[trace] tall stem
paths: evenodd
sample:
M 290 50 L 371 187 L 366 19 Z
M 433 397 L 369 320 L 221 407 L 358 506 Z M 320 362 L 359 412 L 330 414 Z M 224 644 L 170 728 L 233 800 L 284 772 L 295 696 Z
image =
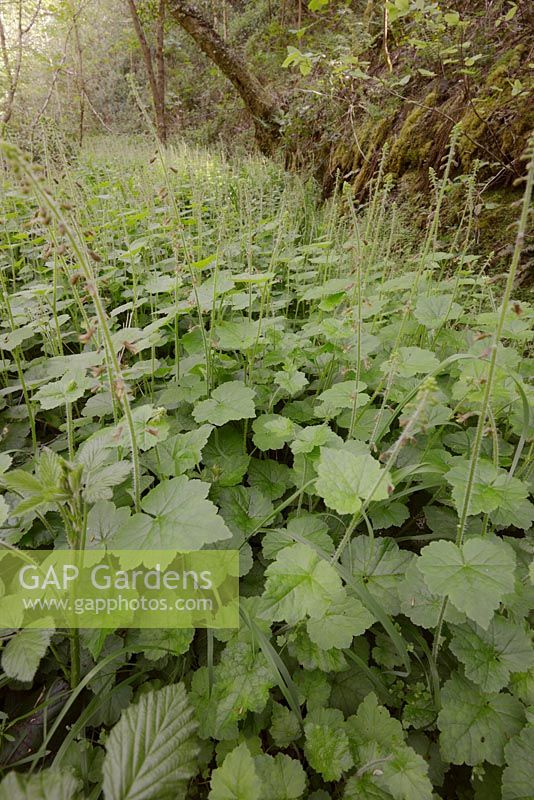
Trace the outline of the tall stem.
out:
M 67 402 L 66 405 L 66 420 L 67 436 L 68 448 L 69 460 L 72 462 L 74 459 L 75 454 L 74 443 L 74 431 L 73 424 L 72 407 L 71 403 Z
M 488 369 L 483 398 L 471 454 L 469 469 L 464 498 L 457 528 L 456 545 L 460 548 L 464 540 L 470 505 L 484 432 L 485 425 L 490 406 L 490 401 L 497 362 L 498 347 L 502 336 L 515 279 L 523 247 L 526 232 L 534 182 L 534 138 L 531 138 L 528 145 L 529 157 L 525 190 L 514 250 L 503 295 L 501 308 L 490 353 Z M 433 645 L 433 655 L 435 659 L 439 653 L 442 627 L 449 597 L 445 596 L 441 607 Z
M 42 206 L 46 208 L 63 232 L 69 243 L 86 281 L 88 291 L 92 297 L 99 325 L 105 344 L 106 356 L 113 379 L 113 384 L 110 388 L 116 395 L 122 407 L 129 433 L 132 461 L 134 500 L 136 512 L 140 511 L 140 465 L 137 441 L 127 387 L 123 379 L 119 361 L 113 343 L 107 317 L 90 260 L 86 252 L 85 245 L 79 235 L 66 219 L 59 205 L 34 171 L 30 163 L 16 146 L 6 142 L 1 142 L 0 146 L 17 174 L 22 174 L 33 189 Z
M 418 401 L 413 413 L 405 427 L 402 434 L 388 453 L 388 458 L 382 471 L 364 500 L 360 509 L 353 517 L 338 546 L 334 554 L 331 559 L 331 563 L 336 563 L 341 557 L 357 524 L 364 515 L 377 490 L 384 480 L 390 468 L 395 464 L 398 454 L 402 448 L 410 438 L 416 423 L 419 419 L 426 405 L 429 395 L 436 389 L 434 379 L 429 377 L 422 388 L 418 398 Z
M 80 647 L 79 630 L 75 628 L 70 630 L 70 659 L 71 663 L 70 682 L 71 689 L 75 689 L 79 683 L 80 677 Z
M 27 412 L 29 421 L 34 454 L 37 454 L 38 447 L 35 417 L 32 402 L 25 379 L 22 360 L 19 350 L 19 345 L 13 348 L 12 353 L 21 387 Z M 0 287 L 2 290 L 2 298 L 5 304 L 6 309 L 11 332 L 15 333 L 16 327 L 12 312 L 9 295 L 2 272 L 0 270 Z

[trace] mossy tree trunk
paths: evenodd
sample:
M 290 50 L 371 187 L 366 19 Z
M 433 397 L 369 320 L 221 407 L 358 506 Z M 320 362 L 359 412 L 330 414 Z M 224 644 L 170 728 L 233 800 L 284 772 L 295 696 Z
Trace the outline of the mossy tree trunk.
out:
M 207 57 L 212 60 L 233 85 L 241 97 L 254 122 L 256 140 L 261 151 L 265 154 L 272 154 L 280 137 L 280 125 L 278 119 L 279 103 L 275 96 L 270 93 L 250 70 L 244 59 L 235 49 L 228 45 L 196 6 L 187 0 L 170 0 L 169 13 L 176 21 L 194 40 Z

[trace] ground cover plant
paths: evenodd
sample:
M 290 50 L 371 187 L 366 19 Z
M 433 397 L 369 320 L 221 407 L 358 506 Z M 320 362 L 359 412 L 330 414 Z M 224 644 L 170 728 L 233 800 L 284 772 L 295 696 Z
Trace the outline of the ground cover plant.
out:
M 227 161 L 212 153 L 98 142 L 70 163 L 56 153 L 35 167 L 12 144 L 3 147 L 0 253 L 1 330 L 0 449 L 0 535 L 4 548 L 237 548 L 240 553 L 241 628 L 227 631 L 163 630 L 48 631 L 5 627 L 1 630 L 0 798 L 280 800 L 336 798 L 371 800 L 532 798 L 534 661 L 528 617 L 533 604 L 532 537 L 533 424 L 530 346 L 534 311 L 513 292 L 534 177 L 531 163 L 511 240 L 517 239 L 505 285 L 490 279 L 472 236 L 476 202 L 473 178 L 452 179 L 455 135 L 441 177 L 431 176 L 430 213 L 424 234 L 416 233 L 393 201 L 391 180 L 379 172 L 365 207 L 355 207 L 349 190 L 320 206 L 313 186 L 262 160 Z M 464 211 L 454 237 L 444 241 L 439 225 L 451 191 L 463 190 Z

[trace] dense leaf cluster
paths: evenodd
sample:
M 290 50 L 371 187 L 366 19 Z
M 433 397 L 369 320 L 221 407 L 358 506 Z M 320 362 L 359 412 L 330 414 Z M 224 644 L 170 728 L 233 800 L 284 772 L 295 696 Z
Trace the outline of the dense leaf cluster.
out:
M 253 164 L 240 168 L 200 161 L 175 172 L 138 163 L 125 164 L 96 161 L 79 166 L 81 200 L 77 221 L 92 252 L 102 254 L 94 269 L 112 338 L 108 341 L 95 317 L 93 288 L 85 281 L 68 241 L 59 249 L 64 230 L 33 217 L 32 201 L 13 182 L 3 201 L 4 228 L 0 251 L 4 316 L 2 334 L 0 537 L 5 545 L 24 548 L 82 546 L 146 549 L 240 549 L 242 627 L 238 631 L 80 631 L 77 683 L 27 751 L 19 743 L 34 705 L 50 705 L 53 679 L 72 676 L 72 650 L 64 631 L 2 629 L 1 684 L 6 694 L 16 690 L 23 713 L 7 697 L 0 728 L 4 776 L 0 798 L 107 799 L 296 800 L 301 797 L 382 800 L 483 797 L 524 800 L 532 794 L 534 658 L 527 621 L 534 593 L 532 565 L 532 480 L 531 361 L 522 357 L 531 335 L 533 312 L 526 304 L 510 304 L 490 395 L 488 417 L 467 500 L 477 419 L 482 406 L 498 303 L 477 257 L 467 254 L 470 243 L 442 251 L 435 240 L 413 249 L 386 213 L 389 189 L 378 186 L 373 201 L 357 220 L 315 208 L 306 187 L 289 182 L 283 191 L 277 169 Z M 110 372 L 109 343 L 120 363 L 121 383 Z M 458 539 L 456 529 L 468 501 L 466 535 Z M 135 480 L 139 480 L 140 504 L 135 508 Z M 54 248 L 42 255 L 49 236 Z

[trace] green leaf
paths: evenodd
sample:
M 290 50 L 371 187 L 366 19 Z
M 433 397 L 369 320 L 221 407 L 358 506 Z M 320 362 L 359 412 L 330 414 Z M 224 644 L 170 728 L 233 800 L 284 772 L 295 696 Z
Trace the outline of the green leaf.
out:
M 428 588 L 418 566 L 418 559 L 414 558 L 407 567 L 404 578 L 398 585 L 398 591 L 401 603 L 400 610 L 404 614 L 416 624 L 428 629 L 435 627 L 439 620 L 443 599 L 438 595 L 432 594 Z M 446 620 L 452 622 L 463 622 L 465 618 L 463 614 L 457 611 L 452 604 L 448 604 L 445 615 Z
M 366 388 L 366 384 L 360 382 L 356 390 L 356 381 L 352 380 L 334 384 L 334 385 L 320 394 L 317 398 L 318 404 L 315 408 L 314 412 L 316 416 L 329 419 L 336 416 L 342 409 L 351 408 L 356 400 L 358 407 L 364 406 L 369 400 L 369 396 L 362 392 Z
M 362 505 L 362 500 L 371 500 L 375 501 L 387 499 L 391 478 L 388 472 L 382 469 L 379 464 L 370 454 L 356 455 L 348 449 L 338 449 L 322 447 L 320 458 L 317 468 L 318 478 L 316 482 L 316 491 L 324 500 L 327 506 L 342 514 L 353 514 L 359 511 Z
M 379 789 L 390 794 L 396 800 L 432 800 L 432 785 L 428 777 L 428 766 L 423 758 L 405 743 L 403 729 L 399 721 L 391 717 L 387 709 L 379 705 L 375 693 L 370 693 L 360 705 L 356 715 L 349 717 L 346 724 L 351 751 L 356 764 L 369 765 L 370 776 Z M 367 784 L 370 791 L 371 780 Z M 370 797 L 382 795 L 369 794 Z
M 289 418 L 275 414 L 265 414 L 254 420 L 252 427 L 254 432 L 253 439 L 255 446 L 262 451 L 280 449 L 295 436 L 295 425 Z
M 328 526 L 321 517 L 302 510 L 298 517 L 294 517 L 288 520 L 286 529 L 274 529 L 266 532 L 262 540 L 262 547 L 265 557 L 270 560 L 274 559 L 284 547 L 292 546 L 295 542 L 293 535 L 301 537 L 320 548 L 331 556 L 334 551 L 334 544 L 328 533 Z
M 438 295 L 430 295 L 426 296 L 422 295 L 418 298 L 414 313 L 415 318 L 428 329 L 434 330 L 442 325 L 448 320 L 453 320 L 458 318 L 462 312 L 462 307 L 457 303 L 453 301 L 453 295 L 442 294 Z M 420 70 L 421 74 L 426 71 Z
M 403 709 L 402 716 L 403 725 L 406 729 L 410 727 L 417 729 L 423 729 L 432 726 L 435 720 L 437 711 L 431 692 L 427 689 L 423 683 L 419 682 L 412 685 L 406 694 L 406 702 Z
M 374 635 L 374 646 L 372 649 L 373 658 L 376 663 L 389 669 L 402 665 L 403 662 L 401 654 L 398 652 L 389 636 L 384 632 L 377 630 Z
M 287 46 L 287 51 L 288 55 L 282 64 L 283 69 L 293 65 L 298 65 L 300 71 L 303 76 L 307 76 L 311 72 L 312 64 L 310 56 L 311 54 L 305 53 L 307 54 L 302 53 L 296 48 L 292 46 Z
M 279 499 L 292 485 L 291 471 L 287 465 L 279 463 L 272 459 L 252 459 L 248 471 L 248 479 L 251 487 L 259 489 L 263 494 L 271 500 Z
M 94 503 L 103 500 L 110 500 L 113 494 L 112 489 L 124 481 L 131 470 L 131 463 L 127 461 L 117 461 L 115 450 L 108 448 L 99 438 L 90 439 L 81 447 L 76 456 L 76 462 L 83 465 L 83 497 L 89 503 Z
M 165 407 L 170 409 L 177 408 L 183 402 L 194 404 L 195 401 L 206 396 L 206 380 L 196 373 L 189 373 L 182 376 L 178 382 L 173 382 L 166 384 L 165 388 L 158 397 L 158 401 Z
M 307 629 L 311 640 L 321 648 L 327 650 L 331 648 L 350 648 L 353 637 L 363 634 L 375 621 L 374 617 L 357 598 L 347 596 L 341 600 L 333 602 L 325 607 L 320 617 L 314 617 L 307 622 Z
M 423 68 L 418 68 L 418 73 L 424 77 L 431 78 L 432 78 L 436 77 L 436 73 L 432 70 L 430 70 Z
M 219 270 L 217 274 L 211 276 L 196 288 L 196 291 L 191 291 L 189 298 L 189 304 L 192 306 L 196 304 L 198 299 L 198 303 L 203 311 L 208 312 L 213 310 L 215 298 L 225 294 L 234 288 L 235 284 L 232 278 L 231 273 L 227 270 Z M 206 261 L 203 258 L 201 262 Z M 209 260 L 213 260 L 212 256 Z
M 8 504 L 3 496 L 0 496 L 0 526 L 2 526 L 9 517 L 10 513 L 10 509 Z
M 109 698 L 108 702 L 101 704 L 91 716 L 88 721 L 88 725 L 96 727 L 103 725 L 107 727 L 111 727 L 117 723 L 121 714 L 128 706 L 132 699 L 133 691 L 130 685 L 121 684 L 112 688 L 109 694 Z
M 292 397 L 299 394 L 307 384 L 308 380 L 304 373 L 294 368 L 288 368 L 274 373 L 273 376 L 274 383 L 283 391 L 285 395 Z
M 193 416 L 197 423 L 208 422 L 217 426 L 221 426 L 230 421 L 252 418 L 255 416 L 254 400 L 255 392 L 240 381 L 229 381 L 218 386 L 212 393 L 211 398 L 197 403 L 193 410 Z
M 293 454 L 306 453 L 310 453 L 316 448 L 327 444 L 332 435 L 332 431 L 326 423 L 322 425 L 308 426 L 302 429 L 297 432 L 294 440 L 290 445 Z
M 400 527 L 410 516 L 409 509 L 403 504 L 397 501 L 390 501 L 375 507 L 370 514 L 372 524 L 374 530 L 386 529 L 390 527 Z
M 453 387 L 452 394 L 453 398 L 460 401 L 463 407 L 471 410 L 473 406 L 482 402 L 488 373 L 488 361 L 480 356 L 480 352 L 475 354 L 479 357 L 464 360 L 459 367 L 460 377 Z M 503 347 L 499 350 L 498 364 L 495 370 L 491 394 L 492 404 L 503 404 L 510 403 L 517 398 L 516 386 L 510 374 L 509 369 L 514 369 L 516 365 L 512 359 L 512 364 L 506 364 L 509 352 L 512 356 L 517 356 L 517 351 Z M 490 329 L 494 331 L 494 326 Z
M 263 785 L 256 769 L 254 761 L 245 743 L 242 743 L 226 756 L 222 765 L 212 772 L 210 785 L 209 800 L 257 800 L 262 797 Z
M 191 431 L 170 436 L 166 441 L 158 445 L 144 458 L 143 463 L 156 474 L 162 477 L 175 477 L 196 467 L 200 462 L 203 449 L 206 445 L 211 433 L 214 429 L 212 425 L 203 425 Z
M 370 772 L 367 772 L 362 775 L 357 774 L 350 777 L 346 784 L 343 796 L 344 800 L 392 800 L 392 794 L 381 789 L 376 783 Z
M 35 475 L 21 469 L 16 469 L 4 474 L 2 480 L 6 487 L 12 491 L 23 495 L 24 499 L 14 509 L 14 515 L 21 515 L 39 507 L 64 502 L 68 498 L 63 483 L 63 470 L 65 462 L 60 456 L 48 448 L 43 448 L 39 455 L 35 469 Z
M 296 800 L 302 796 L 306 786 L 306 775 L 300 763 L 287 755 L 279 753 L 274 757 L 263 754 L 255 757 L 254 762 L 262 783 L 261 800 Z
M 109 500 L 113 495 L 112 489 L 125 481 L 131 471 L 132 466 L 130 462 L 126 461 L 119 461 L 103 466 L 97 473 L 90 476 L 84 474 L 84 486 L 82 494 L 87 503 L 92 503 L 102 500 Z
M 99 549 L 112 546 L 113 539 L 118 530 L 128 524 L 131 515 L 130 508 L 126 506 L 118 508 L 111 502 L 107 501 L 98 501 L 90 510 L 87 517 L 87 524 L 86 547 L 89 549 Z
M 342 712 L 337 709 L 326 708 L 314 710 L 308 714 L 304 726 L 306 740 L 304 750 L 308 763 L 317 772 L 327 781 L 339 780 L 345 772 L 353 766 L 353 760 L 350 751 L 349 744 Z
M 248 468 L 251 457 L 244 451 L 243 434 L 235 427 L 229 425 L 221 429 L 217 428 L 213 430 L 208 442 L 203 451 L 203 461 L 207 469 L 211 481 L 221 486 L 232 486 L 240 483 Z
M 161 407 L 154 407 L 151 403 L 132 410 L 132 415 L 137 445 L 140 450 L 146 451 L 164 441 L 169 435 L 170 428 L 165 409 Z M 114 442 L 125 447 L 131 448 L 129 428 L 124 417 L 117 426 L 114 436 Z
M 183 475 L 173 479 L 163 481 L 144 497 L 141 504 L 144 514 L 136 514 L 116 532 L 113 538 L 113 546 L 117 549 L 154 549 L 199 550 L 207 544 L 226 539 L 231 538 L 231 533 L 226 526 L 222 517 L 217 514 L 217 507 L 207 497 L 210 488 L 208 484 L 198 480 L 190 480 Z
M 298 718 L 293 711 L 277 702 L 273 702 L 272 709 L 271 723 L 269 732 L 274 742 L 277 747 L 283 749 L 287 747 L 300 736 L 300 726 Z
M 512 89 L 511 93 L 512 97 L 516 97 L 526 90 L 525 85 L 520 80 L 516 78 L 512 84 Z
M 398 351 L 382 367 L 383 372 L 389 372 L 390 369 L 394 369 L 395 373 L 402 377 L 411 377 L 420 374 L 428 374 L 434 370 L 439 366 L 439 362 L 435 355 L 430 351 L 417 347 L 400 347 Z
M 106 754 L 103 765 L 103 787 L 105 800 L 172 800 L 184 793 L 186 784 L 197 770 L 196 761 L 198 747 L 195 733 L 197 725 L 193 718 L 193 709 L 182 683 L 143 693 L 136 703 L 128 707 L 110 733 L 106 743 Z
M 448 25 L 453 27 L 458 25 L 460 21 L 460 16 L 458 12 L 448 12 L 443 15 L 445 21 Z
M 3 481 L 7 488 L 17 493 L 44 496 L 44 488 L 39 478 L 24 470 L 20 469 L 16 469 L 6 473 Z M 58 472 L 58 483 L 61 475 Z
M 513 512 L 516 506 L 527 498 L 529 493 L 528 487 L 518 479 L 511 476 L 503 470 L 499 470 L 489 461 L 482 459 L 477 462 L 472 490 L 470 496 L 468 514 L 473 515 L 481 513 L 489 513 L 502 508 L 504 521 Z M 452 487 L 452 496 L 457 509 L 460 514 L 464 505 L 470 468 L 470 463 L 467 459 L 455 458 L 453 468 L 445 474 L 445 478 Z M 529 526 L 528 513 L 525 527 Z
M 213 498 L 219 504 L 221 515 L 232 532 L 236 534 L 245 535 L 252 534 L 261 522 L 274 511 L 272 502 L 255 487 L 235 486 L 226 488 L 219 488 L 213 491 Z
M 371 692 L 360 704 L 356 714 L 348 718 L 347 725 L 352 751 L 358 754 L 363 753 L 371 742 L 378 751 L 391 750 L 404 744 L 404 734 L 401 723 L 390 715 L 386 708 L 380 705 L 375 694 Z
M 85 391 L 91 387 L 92 381 L 86 377 L 83 372 L 69 372 L 58 381 L 47 384 L 39 389 L 33 396 L 33 400 L 38 401 L 43 409 L 47 410 L 73 403 L 84 395 Z
M 512 675 L 509 688 L 511 692 L 527 706 L 534 706 L 534 667 L 527 672 L 523 673 L 516 673 Z
M 486 630 L 472 622 L 453 628 L 453 637 L 450 643 L 450 649 L 463 664 L 466 676 L 485 692 L 496 692 L 506 686 L 512 672 L 526 672 L 534 663 L 534 653 L 531 641 L 524 628 L 497 614 Z
M 298 698 L 300 706 L 306 704 L 308 711 L 314 708 L 320 708 L 326 706 L 330 697 L 332 689 L 329 680 L 329 676 L 323 672 L 317 669 L 311 670 L 304 669 L 294 673 L 294 681 L 298 691 Z
M 534 781 L 534 761 L 532 757 L 534 750 L 534 725 L 530 724 L 524 727 L 519 734 L 513 737 L 506 745 L 504 750 L 506 766 L 503 772 L 502 781 L 502 800 L 529 800 L 532 796 Z
M 263 610 L 259 616 L 267 619 L 285 620 L 292 625 L 310 616 L 320 617 L 326 605 L 343 598 L 343 591 L 340 579 L 335 569 L 310 547 L 300 543 L 283 549 L 277 556 L 276 561 L 269 565 L 265 572 L 267 578 L 263 597 Z
M 324 650 L 310 640 L 306 628 L 298 627 L 286 635 L 286 639 L 288 644 L 288 650 L 291 656 L 297 659 L 302 666 L 307 670 L 311 670 L 318 669 L 326 673 L 331 672 L 339 672 L 347 669 L 347 662 L 342 650 L 335 648 Z
M 432 785 L 428 776 L 428 766 L 424 758 L 408 746 L 398 749 L 391 759 L 386 761 L 382 767 L 383 775 L 379 777 L 379 783 L 387 787 L 392 796 L 396 800 L 432 800 L 433 796 Z
M 81 411 L 82 417 L 86 417 L 91 419 L 96 417 L 101 418 L 105 416 L 113 414 L 113 398 L 111 392 L 107 391 L 102 391 L 89 397 Z
M 261 650 L 254 648 L 247 642 L 232 640 L 224 650 L 219 663 L 213 671 L 213 685 L 211 693 L 208 695 L 207 672 L 202 669 L 197 670 L 193 677 L 192 690 L 200 726 L 200 735 L 205 738 L 214 737 L 220 739 L 233 738 L 236 732 L 236 723 L 245 717 L 249 711 L 260 713 L 265 707 L 269 698 L 269 689 L 276 685 L 277 679 Z
M 35 332 L 32 325 L 27 325 L 5 333 L 0 335 L 0 349 L 11 353 L 14 350 L 26 340 L 32 338 Z
M 6 472 L 10 467 L 12 463 L 13 459 L 8 453 L 0 453 L 0 475 Z
M 474 537 L 469 539 L 460 547 L 449 541 L 433 542 L 422 549 L 418 562 L 418 566 L 430 591 L 435 594 L 449 597 L 454 606 L 486 630 L 495 612 L 505 594 L 512 593 L 514 586 L 515 557 L 512 550 L 501 540 L 490 541 L 481 537 Z
M 53 768 L 41 770 L 38 774 L 32 775 L 12 771 L 0 782 L 0 800 L 75 800 L 79 797 L 78 791 L 81 787 L 80 781 L 70 772 Z
M 517 483 L 514 488 L 511 482 L 517 479 L 510 478 L 507 484 L 510 488 L 510 493 L 505 491 L 504 496 L 501 500 L 498 508 L 490 513 L 491 522 L 499 529 L 505 529 L 513 526 L 526 531 L 530 529 L 534 521 L 534 504 L 529 500 L 525 498 L 518 499 L 519 493 Z
M 409 565 L 414 558 L 413 554 L 405 550 L 401 550 L 393 539 L 384 536 L 374 540 L 367 536 L 362 535 L 353 538 L 343 557 L 343 564 L 357 581 L 363 585 L 388 613 L 395 614 L 400 612 L 399 589 Z
M 53 620 L 50 619 L 51 630 L 46 629 L 26 628 L 19 631 L 12 637 L 2 651 L 1 663 L 4 671 L 8 677 L 21 681 L 28 682 L 32 681 L 37 671 L 40 662 L 47 650 L 51 640 L 53 631 Z
M 239 322 L 224 321 L 216 325 L 213 334 L 213 345 L 219 349 L 226 350 L 244 351 L 252 347 L 258 339 L 258 323 L 246 319 Z
M 464 764 L 475 765 L 485 760 L 492 764 L 499 765 L 504 764 L 504 747 L 509 739 L 520 731 L 524 723 L 524 712 L 522 704 L 511 695 L 485 692 L 457 672 L 444 685 L 441 692 L 442 708 L 438 717 L 438 727 L 440 731 L 440 744 L 443 757 L 455 764 Z
M 419 415 L 414 420 L 412 407 L 408 406 L 405 412 L 400 416 L 399 421 L 401 428 L 407 426 L 412 419 L 410 431 L 413 436 L 418 433 L 426 433 L 430 429 L 445 426 L 451 419 L 453 415 L 452 409 L 447 406 L 431 400 L 421 411 Z M 433 454 L 437 454 L 435 460 L 439 463 L 443 460 L 444 450 L 438 450 L 427 452 L 427 460 L 430 461 Z M 443 462 L 445 467 L 448 466 L 447 462 Z
M 518 8 L 517 4 L 513 2 L 511 2 L 508 10 L 505 14 L 504 17 L 504 21 L 508 22 L 512 20 L 515 16 L 517 12 Z
M 127 651 L 133 653 L 143 653 L 147 660 L 154 661 L 171 654 L 176 656 L 184 654 L 189 650 L 194 634 L 194 629 L 185 628 L 183 629 L 177 628 L 175 629 L 130 629 L 127 634 L 124 645 Z

